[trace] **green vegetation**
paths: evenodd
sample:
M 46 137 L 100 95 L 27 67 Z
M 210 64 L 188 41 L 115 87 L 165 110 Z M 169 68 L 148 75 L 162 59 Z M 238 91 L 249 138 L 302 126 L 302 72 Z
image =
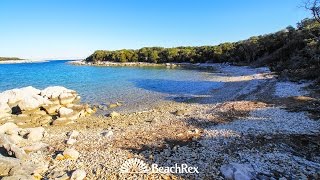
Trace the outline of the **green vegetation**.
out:
M 283 30 L 274 33 L 252 37 L 246 40 L 230 43 L 224 43 L 214 46 L 188 47 L 165 48 L 159 47 L 147 47 L 136 50 L 127 49 L 112 51 L 100 50 L 96 51 L 85 60 L 94 63 L 101 61 L 126 62 L 146 62 L 157 63 L 180 62 L 198 63 L 211 62 L 219 63 L 222 62 L 228 62 L 241 65 L 264 66 L 269 66 L 274 71 L 280 74 L 297 80 L 302 79 L 319 79 L 320 75 L 320 28 L 320 23 L 313 19 L 306 19 L 297 24 L 296 28 L 290 26 Z
M 16 57 L 15 57 L 0 57 L 0 61 L 13 60 L 24 60 Z

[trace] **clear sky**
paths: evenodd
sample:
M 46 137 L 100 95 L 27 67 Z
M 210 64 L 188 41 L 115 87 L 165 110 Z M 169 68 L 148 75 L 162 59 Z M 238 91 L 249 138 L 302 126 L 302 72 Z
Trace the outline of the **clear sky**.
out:
M 135 49 L 147 46 L 160 46 L 164 47 L 210 45 L 215 45 L 222 42 L 243 40 L 251 36 L 275 32 L 290 25 L 295 26 L 298 21 L 311 15 L 299 6 L 303 5 L 303 0 L 112 0 L 0 0 L 0 56 L 16 56 L 24 58 L 47 59 L 55 59 L 84 58 L 97 49 L 106 49 L 111 50 L 129 48 Z

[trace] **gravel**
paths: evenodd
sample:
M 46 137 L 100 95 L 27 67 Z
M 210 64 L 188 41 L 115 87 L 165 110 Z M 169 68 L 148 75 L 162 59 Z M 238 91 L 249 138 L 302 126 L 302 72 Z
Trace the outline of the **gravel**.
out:
M 291 82 L 279 82 L 276 84 L 276 88 L 275 95 L 279 97 L 284 97 L 299 96 L 306 95 L 308 92 L 305 90 L 302 89 L 308 85 L 309 85 L 308 83 L 304 83 L 300 84 Z

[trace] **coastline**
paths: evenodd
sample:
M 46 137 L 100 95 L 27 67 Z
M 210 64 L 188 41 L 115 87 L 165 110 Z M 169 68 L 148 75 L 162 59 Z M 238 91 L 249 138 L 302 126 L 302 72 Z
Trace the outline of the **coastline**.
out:
M 314 120 L 307 108 L 316 102 L 313 97 L 309 97 L 310 92 L 304 88 L 309 84 L 301 84 L 280 81 L 266 68 L 254 68 L 224 64 L 209 64 L 219 72 L 212 74 L 212 78 L 224 82 L 224 87 L 210 91 L 210 95 L 203 97 L 195 97 L 184 102 L 172 101 L 163 102 L 156 106 L 144 111 L 119 114 L 109 117 L 100 115 L 77 119 L 74 124 L 68 124 L 61 126 L 46 126 L 47 135 L 42 141 L 50 146 L 49 150 L 31 154 L 32 157 L 40 161 L 48 161 L 45 157 L 49 157 L 69 147 L 76 149 L 80 154 L 79 158 L 73 161 L 54 158 L 48 158 L 51 162 L 46 173 L 48 178 L 57 178 L 54 172 L 62 175 L 74 169 L 84 169 L 89 179 L 110 178 L 127 178 L 131 175 L 118 173 L 120 165 L 130 158 L 138 158 L 149 164 L 155 163 L 163 167 L 184 163 L 199 168 L 200 174 L 179 174 L 153 175 L 154 178 L 162 178 L 201 179 L 205 178 L 214 179 L 223 179 L 225 166 L 233 166 L 237 169 L 248 168 L 255 177 L 295 178 L 310 177 L 319 177 L 320 165 L 319 157 L 306 158 L 306 154 L 310 153 L 317 154 L 320 148 L 311 146 L 320 136 L 320 122 Z M 76 143 L 71 146 L 65 143 L 66 134 L 75 130 L 80 133 Z M 308 145 L 298 145 L 303 141 Z M 143 178 L 151 178 L 147 174 Z
M 0 64 L 13 64 L 28 63 L 40 63 L 47 62 L 47 60 L 2 60 L 4 61 L 0 61 Z
M 100 61 L 95 63 L 87 62 L 86 62 L 82 60 L 80 61 L 70 61 L 69 63 L 73 65 L 86 66 L 96 66 L 115 67 L 160 67 L 173 68 L 177 68 L 181 67 L 182 68 L 187 68 L 206 69 L 214 69 L 214 66 L 217 64 L 221 64 L 219 63 L 194 63 L 196 64 L 188 63 L 159 63 L 161 64 L 156 63 L 138 62 L 125 62 L 125 63 L 106 61 Z M 228 63 L 222 63 L 225 64 L 230 64 Z

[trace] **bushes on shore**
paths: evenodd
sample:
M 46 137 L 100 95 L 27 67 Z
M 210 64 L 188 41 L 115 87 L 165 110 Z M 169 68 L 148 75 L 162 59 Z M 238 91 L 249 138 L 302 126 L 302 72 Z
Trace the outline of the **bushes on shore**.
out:
M 320 66 L 320 35 L 320 24 L 312 19 L 305 19 L 297 24 L 296 28 L 290 26 L 280 31 L 274 33 L 258 36 L 251 37 L 246 40 L 230 43 L 224 43 L 214 46 L 186 47 L 165 48 L 159 47 L 145 47 L 137 50 L 127 49 L 113 51 L 101 50 L 96 51 L 85 60 L 88 62 L 108 61 L 119 62 L 146 62 L 157 63 L 180 62 L 198 63 L 211 62 L 228 62 L 236 64 L 241 64 L 257 66 L 269 66 L 272 70 L 284 75 L 288 76 L 293 79 L 315 79 L 319 78 L 320 72 L 319 68 Z

